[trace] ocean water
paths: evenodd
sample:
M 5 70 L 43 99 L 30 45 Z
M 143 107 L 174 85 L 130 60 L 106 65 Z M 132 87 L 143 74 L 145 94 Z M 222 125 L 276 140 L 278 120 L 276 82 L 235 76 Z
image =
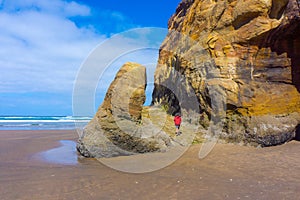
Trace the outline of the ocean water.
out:
M 47 161 L 46 162 L 59 164 L 68 165 L 76 165 L 78 162 L 78 157 L 76 147 L 76 142 L 68 140 L 60 140 L 61 146 L 53 149 L 48 150 L 44 152 L 39 153 L 38 156 L 41 156 L 43 160 Z
M 74 129 L 83 128 L 92 118 L 93 117 L 85 116 L 79 116 L 81 117 L 75 116 L 0 116 L 0 130 L 70 130 Z

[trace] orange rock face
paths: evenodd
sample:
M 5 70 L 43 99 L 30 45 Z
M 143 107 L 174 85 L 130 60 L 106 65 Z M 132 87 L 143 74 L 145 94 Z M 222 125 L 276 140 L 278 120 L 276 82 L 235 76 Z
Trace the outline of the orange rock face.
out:
M 179 106 L 177 98 L 168 98 L 172 93 L 160 85 L 177 79 L 171 71 L 175 70 L 187 78 L 186 88 L 193 89 L 198 99 L 201 112 L 200 123 L 205 127 L 222 122 L 222 127 L 218 131 L 220 137 L 236 142 L 243 141 L 258 144 L 265 146 L 280 144 L 291 139 L 295 136 L 296 128 L 300 121 L 300 13 L 300 8 L 297 0 L 256 0 L 252 1 L 238 0 L 223 0 L 219 1 L 201 0 L 183 0 L 169 22 L 169 33 L 162 45 L 160 51 L 159 63 L 155 76 L 155 88 L 153 94 L 153 103 L 167 104 L 170 108 Z

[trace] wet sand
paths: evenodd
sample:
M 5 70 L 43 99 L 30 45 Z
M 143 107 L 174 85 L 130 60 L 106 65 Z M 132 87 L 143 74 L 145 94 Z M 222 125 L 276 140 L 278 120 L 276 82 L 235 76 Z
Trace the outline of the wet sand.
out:
M 198 160 L 198 151 L 202 145 L 192 145 L 183 156 L 171 165 L 155 172 L 138 174 L 120 172 L 110 168 L 93 159 L 82 158 L 77 156 L 70 158 L 72 162 L 63 163 L 56 163 L 45 160 L 41 153 L 50 151 L 61 146 L 61 141 L 69 142 L 76 141 L 78 136 L 76 131 L 0 131 L 0 200 L 29 199 L 49 199 L 53 200 L 64 199 L 194 199 L 299 199 L 300 193 L 300 142 L 295 141 L 279 146 L 259 149 L 252 147 L 248 147 L 229 144 L 217 144 L 211 153 L 202 160 Z M 64 155 L 58 155 L 60 158 Z

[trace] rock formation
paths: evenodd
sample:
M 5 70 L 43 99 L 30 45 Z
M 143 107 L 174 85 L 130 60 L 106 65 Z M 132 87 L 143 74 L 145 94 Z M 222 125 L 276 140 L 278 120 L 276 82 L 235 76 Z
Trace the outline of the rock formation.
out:
M 155 75 L 155 88 L 153 92 L 153 104 L 167 105 L 171 114 L 180 109 L 187 111 L 190 107 L 177 97 L 174 93 L 181 94 L 180 89 L 170 89 L 164 85 L 176 85 L 183 77 L 187 80 L 179 82 L 188 90 L 194 92 L 197 97 L 201 116 L 199 120 L 203 127 L 213 129 L 212 134 L 224 139 L 235 142 L 242 141 L 256 145 L 267 146 L 284 143 L 295 136 L 296 128 L 300 121 L 300 15 L 299 0 L 255 0 L 251 1 L 239 0 L 182 0 L 175 13 L 169 21 L 169 33 L 160 48 L 159 61 Z
M 106 94 L 104 101 L 94 117 L 84 129 L 83 133 L 77 144 L 77 150 L 86 157 L 94 157 L 98 158 L 105 157 L 110 157 L 122 155 L 131 155 L 137 153 L 141 153 L 159 151 L 164 151 L 171 144 L 169 136 L 159 130 L 153 130 L 149 129 L 147 133 L 143 133 L 143 126 L 141 126 L 141 115 L 145 98 L 146 76 L 146 68 L 136 63 L 126 63 L 121 67 L 114 80 L 111 84 Z

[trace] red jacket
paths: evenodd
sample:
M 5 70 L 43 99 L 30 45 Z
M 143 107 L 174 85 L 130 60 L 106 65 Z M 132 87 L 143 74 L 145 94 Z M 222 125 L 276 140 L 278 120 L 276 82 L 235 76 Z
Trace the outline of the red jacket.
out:
M 181 123 L 181 117 L 180 116 L 176 116 L 175 115 L 174 120 L 175 125 L 180 125 Z

